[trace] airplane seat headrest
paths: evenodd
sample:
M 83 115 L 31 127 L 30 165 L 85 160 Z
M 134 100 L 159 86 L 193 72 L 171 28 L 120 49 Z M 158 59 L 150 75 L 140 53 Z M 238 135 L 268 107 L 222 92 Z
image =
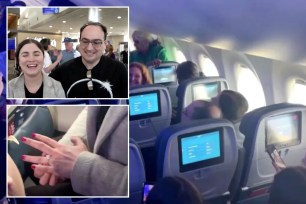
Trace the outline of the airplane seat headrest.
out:
M 246 151 L 244 168 L 242 178 L 243 186 L 253 187 L 257 187 L 263 184 L 271 183 L 276 172 L 272 164 L 272 162 L 267 152 L 267 147 L 272 145 L 276 148 L 287 165 L 300 165 L 301 161 L 305 154 L 306 141 L 301 138 L 306 136 L 305 130 L 302 127 L 302 120 L 305 120 L 306 116 L 306 106 L 297 104 L 283 103 L 279 103 L 256 109 L 248 113 L 242 118 L 239 129 L 241 133 L 245 135 L 244 146 Z M 291 131 L 288 136 L 293 137 L 294 134 L 297 138 L 293 138 L 280 141 L 279 138 L 273 138 L 280 134 L 278 134 L 273 136 L 273 132 L 280 132 L 285 133 Z M 292 141 L 296 143 L 291 143 Z
M 141 148 L 145 147 L 149 147 L 154 145 L 157 134 L 163 129 L 169 126 L 171 119 L 172 107 L 168 89 L 162 85 L 146 85 L 144 86 L 134 87 L 130 89 L 130 97 L 129 101 L 130 113 L 130 135 L 138 144 Z
M 236 141 L 235 130 L 231 122 L 223 119 L 204 119 L 187 123 L 174 125 L 167 128 L 158 135 L 155 146 L 157 158 L 157 178 L 161 178 L 167 176 L 177 176 L 182 177 L 192 182 L 199 190 L 205 199 L 211 199 L 222 195 L 227 192 L 237 164 L 238 152 Z M 203 154 L 203 148 L 205 148 L 204 152 L 208 152 L 207 154 Z M 201 150 L 201 154 L 196 153 Z M 218 178 L 222 177 L 222 181 Z

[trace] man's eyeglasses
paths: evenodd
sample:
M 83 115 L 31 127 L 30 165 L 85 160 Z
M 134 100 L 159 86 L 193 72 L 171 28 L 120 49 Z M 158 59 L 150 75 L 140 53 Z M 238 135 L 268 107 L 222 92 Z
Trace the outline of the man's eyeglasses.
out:
M 82 39 L 80 41 L 80 45 L 83 47 L 87 47 L 91 42 L 92 46 L 96 49 L 99 49 L 103 43 L 103 41 L 101 40 L 94 40 Z
M 91 80 L 87 82 L 87 85 L 89 90 L 93 90 L 93 86 L 92 75 L 91 70 L 88 70 L 86 74 L 87 78 Z

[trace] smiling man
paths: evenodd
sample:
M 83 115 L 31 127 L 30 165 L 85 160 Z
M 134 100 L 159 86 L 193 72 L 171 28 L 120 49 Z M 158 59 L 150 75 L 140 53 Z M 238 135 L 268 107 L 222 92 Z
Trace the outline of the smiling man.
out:
M 105 49 L 105 42 L 107 35 L 107 28 L 99 22 L 89 22 L 80 28 L 80 42 L 79 51 L 82 57 L 78 57 L 63 64 L 57 69 L 52 72 L 50 76 L 61 82 L 66 94 L 70 98 L 128 98 L 128 75 L 127 70 L 121 62 L 103 56 Z

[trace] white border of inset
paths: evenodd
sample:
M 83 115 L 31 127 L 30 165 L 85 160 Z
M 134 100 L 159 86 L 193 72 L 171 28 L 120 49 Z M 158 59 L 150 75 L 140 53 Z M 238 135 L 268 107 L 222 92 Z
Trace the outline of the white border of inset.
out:
M 31 8 L 40 9 L 48 7 L 49 8 L 71 8 L 80 9 L 85 8 L 83 9 L 96 8 L 107 8 L 126 8 L 127 10 L 127 28 L 128 32 L 127 35 L 129 35 L 130 16 L 129 13 L 129 6 L 80 6 L 75 7 L 59 6 L 54 7 L 42 6 L 27 6 L 26 9 Z M 13 8 L 24 8 L 24 7 L 7 6 L 6 9 L 6 80 L 7 78 L 6 93 L 9 93 L 8 92 L 8 82 L 9 84 L 8 75 L 8 9 Z M 128 60 L 127 71 L 127 98 L 76 98 L 82 100 L 83 99 L 87 100 L 89 99 L 108 100 L 121 100 L 129 99 L 129 72 L 128 65 L 129 67 L 129 62 Z M 71 100 L 71 98 L 32 98 L 30 99 L 37 100 L 51 99 L 58 100 Z M 27 99 L 25 98 L 9 98 L 7 94 L 7 99 Z M 107 28 L 108 33 L 110 32 L 110 28 Z M 18 45 L 16 41 L 16 49 Z M 82 26 L 81 24 L 80 27 Z
M 86 107 L 110 106 L 121 107 L 127 107 L 127 139 L 128 159 L 128 173 L 127 192 L 127 196 L 9 196 L 8 194 L 8 190 L 7 181 L 6 184 L 6 197 L 9 198 L 80 198 L 84 199 L 88 198 L 129 198 L 129 174 L 130 176 L 129 167 L 130 163 L 129 140 L 129 106 L 124 104 L 118 105 L 109 105 L 105 104 L 99 105 L 49 105 L 44 104 L 40 105 L 7 105 L 6 108 L 6 115 L 7 113 L 6 122 L 6 136 L 8 132 L 8 118 L 9 114 L 8 113 L 8 109 L 12 107 L 20 107 L 37 106 L 50 107 L 67 106 L 71 107 L 80 106 L 85 108 Z M 6 156 L 6 179 L 7 177 L 8 169 L 7 158 Z M 8 156 L 8 142 L 6 142 L 6 153 Z M 118 151 L 122 151 L 119 148 Z

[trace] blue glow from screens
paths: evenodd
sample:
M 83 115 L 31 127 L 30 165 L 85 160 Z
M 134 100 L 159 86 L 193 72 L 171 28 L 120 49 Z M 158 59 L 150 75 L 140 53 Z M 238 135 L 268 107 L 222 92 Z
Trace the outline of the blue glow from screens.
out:
M 148 198 L 149 193 L 152 189 L 154 186 L 155 185 L 150 184 L 146 184 L 144 185 L 143 194 L 143 200 L 144 202 L 147 201 L 147 196 Z
M 161 83 L 165 83 L 174 82 L 176 81 L 176 77 L 175 66 L 170 66 L 168 67 L 161 67 L 153 70 L 154 83 L 156 84 Z
M 219 131 L 215 131 L 215 132 L 208 133 L 194 136 L 190 137 L 182 138 L 181 142 L 182 144 L 182 161 L 183 165 L 202 161 L 210 159 L 219 157 L 221 156 L 220 141 Z
M 15 50 L 16 48 L 16 42 L 15 38 L 9 38 L 8 41 L 8 50 Z
M 158 98 L 157 93 L 149 93 L 147 94 L 138 95 L 134 96 L 130 96 L 129 102 L 130 106 L 130 114 L 131 116 L 140 115 L 144 114 L 157 112 L 159 111 L 158 102 Z
M 218 82 L 215 83 L 202 84 L 194 85 L 192 86 L 193 96 L 193 101 L 196 100 L 209 100 L 214 97 L 218 95 L 219 89 L 218 90 L 219 84 Z
M 42 8 L 42 11 L 44 15 L 52 14 L 56 14 L 59 13 L 59 8 Z

